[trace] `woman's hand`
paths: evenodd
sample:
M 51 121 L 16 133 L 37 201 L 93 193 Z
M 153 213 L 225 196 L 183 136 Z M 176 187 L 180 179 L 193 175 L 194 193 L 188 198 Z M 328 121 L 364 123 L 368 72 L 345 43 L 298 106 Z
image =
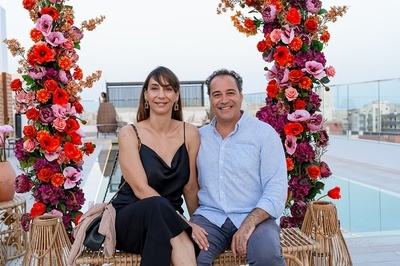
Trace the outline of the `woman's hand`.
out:
M 192 235 L 191 237 L 195 243 L 197 243 L 200 249 L 202 249 L 206 251 L 208 250 L 209 245 L 207 237 L 208 234 L 205 229 L 194 223 L 188 221 L 188 223 L 192 228 Z

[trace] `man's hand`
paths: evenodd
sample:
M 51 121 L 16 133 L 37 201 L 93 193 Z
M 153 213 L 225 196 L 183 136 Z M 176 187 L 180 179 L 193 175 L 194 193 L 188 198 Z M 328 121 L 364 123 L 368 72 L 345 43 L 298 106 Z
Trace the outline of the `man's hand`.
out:
M 234 235 L 232 239 L 231 248 L 233 254 L 235 257 L 237 253 L 239 256 L 246 257 L 247 253 L 247 244 L 250 237 L 254 231 L 257 225 L 271 217 L 267 212 L 259 208 L 255 208 L 246 218 L 238 230 Z
M 233 253 L 234 257 L 237 254 L 242 257 L 246 257 L 247 253 L 247 244 L 249 239 L 251 235 L 254 231 L 255 230 L 255 226 L 249 222 L 243 222 L 243 223 L 238 230 L 234 235 L 232 239 L 231 245 L 231 249 Z

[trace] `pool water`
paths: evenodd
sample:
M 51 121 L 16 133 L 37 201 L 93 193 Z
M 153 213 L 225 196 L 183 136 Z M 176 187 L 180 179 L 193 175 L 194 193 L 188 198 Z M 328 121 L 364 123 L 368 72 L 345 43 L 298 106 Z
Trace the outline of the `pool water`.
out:
M 339 177 L 332 176 L 325 180 L 325 192 L 336 186 L 341 187 L 341 199 L 337 200 L 323 198 L 332 202 L 336 205 L 338 212 L 338 216 L 343 230 L 353 234 L 383 234 L 395 231 L 400 232 L 400 195 L 381 189 Z

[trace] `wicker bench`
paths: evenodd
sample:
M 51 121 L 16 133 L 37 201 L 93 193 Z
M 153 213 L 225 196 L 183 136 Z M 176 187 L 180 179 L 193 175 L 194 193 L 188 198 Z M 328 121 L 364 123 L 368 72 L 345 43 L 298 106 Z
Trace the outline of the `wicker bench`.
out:
M 285 258 L 287 265 L 291 265 L 306 266 L 311 264 L 312 255 L 313 251 L 318 250 L 320 245 L 300 231 L 298 228 L 286 228 L 282 229 L 281 238 L 281 242 L 282 252 Z M 141 259 L 140 255 L 117 251 L 113 257 L 108 259 L 104 258 L 102 251 L 96 251 L 84 250 L 77 260 L 78 265 L 86 264 L 87 265 L 98 265 L 109 264 L 117 266 L 139 266 Z M 233 266 L 246 265 L 247 263 L 245 258 L 234 257 L 232 251 L 226 251 L 219 256 L 213 263 L 214 266 Z

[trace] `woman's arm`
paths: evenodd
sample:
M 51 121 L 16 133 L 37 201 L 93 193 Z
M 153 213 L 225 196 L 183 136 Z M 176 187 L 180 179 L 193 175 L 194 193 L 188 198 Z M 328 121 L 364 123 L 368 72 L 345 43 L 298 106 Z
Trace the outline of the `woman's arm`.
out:
M 188 151 L 190 164 L 190 175 L 189 180 L 185 187 L 184 186 L 183 192 L 185 200 L 188 210 L 190 217 L 199 205 L 198 202 L 198 195 L 197 195 L 199 188 L 197 178 L 197 172 L 196 161 L 197 155 L 199 148 L 200 142 L 200 138 L 198 130 L 194 125 L 185 122 L 186 130 L 186 143 Z
M 147 198 L 153 196 L 159 196 L 159 194 L 152 188 L 148 185 L 147 178 L 139 155 L 138 144 L 138 140 L 135 132 L 131 125 L 122 127 L 118 135 L 119 157 L 119 161 L 122 173 L 122 174 L 127 182 L 131 187 L 135 194 L 139 199 Z

